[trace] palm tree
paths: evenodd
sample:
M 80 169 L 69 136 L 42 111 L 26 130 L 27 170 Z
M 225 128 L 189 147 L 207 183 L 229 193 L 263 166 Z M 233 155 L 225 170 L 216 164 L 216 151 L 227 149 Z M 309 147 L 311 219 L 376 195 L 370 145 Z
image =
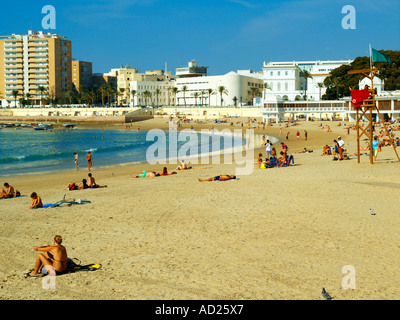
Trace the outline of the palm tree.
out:
M 151 92 L 150 92 L 147 90 L 142 93 L 144 98 L 145 98 L 145 104 L 147 107 L 147 98 L 150 98 L 151 96 Z
M 101 97 L 102 107 L 106 106 L 105 105 L 105 97 L 107 94 L 107 85 L 101 85 L 98 89 L 99 94 L 100 92 Z
M 158 107 L 158 98 L 161 93 L 161 90 L 158 88 L 156 89 L 154 94 L 156 95 L 156 104 Z
M 108 101 L 108 106 L 111 107 L 111 97 L 115 94 L 115 90 L 112 88 L 111 84 L 108 83 L 106 86 L 105 94 L 107 95 Z
M 26 100 L 28 105 L 31 105 L 31 102 L 32 94 L 28 92 L 28 93 L 25 94 Z
M 221 86 L 218 87 L 218 91 L 220 95 L 221 108 L 222 107 L 223 99 L 223 94 L 227 95 L 228 93 L 227 89 L 225 88 L 227 87 Z
M 264 98 L 266 95 L 266 90 L 268 89 L 272 89 L 272 88 L 266 81 L 263 85 L 264 90 L 265 88 Z
M 343 86 L 341 83 L 340 83 L 338 78 L 334 78 L 332 82 L 334 85 L 336 89 L 336 98 L 338 101 L 339 97 L 339 88 Z
M 216 92 L 212 89 L 207 89 L 207 91 L 209 99 L 209 107 L 211 103 L 211 95 L 214 95 L 215 93 Z
M 176 106 L 176 96 L 179 91 L 180 90 L 176 87 L 173 87 L 170 89 L 172 94 L 173 94 L 175 99 L 174 100 L 174 106 Z
M 302 70 L 302 75 L 305 80 L 305 89 L 304 100 L 307 100 L 307 90 L 308 78 L 312 78 L 311 74 L 306 70 L 304 70 L 303 72 Z
M 201 106 L 203 106 L 203 99 L 206 94 L 206 90 L 201 90 L 200 97 L 201 95 Z
M 130 91 L 133 101 L 133 106 L 134 104 L 134 100 L 137 93 L 137 91 L 135 90 L 131 90 L 131 93 Z
M 46 94 L 47 90 L 44 86 L 39 86 L 37 89 L 38 93 L 39 91 L 40 96 L 41 106 L 43 106 L 43 95 Z
M 321 100 L 321 91 L 323 87 L 324 89 L 324 84 L 322 83 L 317 83 L 316 85 L 319 90 L 319 100 Z
M 12 90 L 12 96 L 14 97 L 15 107 L 16 109 L 17 107 L 17 99 L 19 95 L 19 91 L 17 90 Z
M 66 91 L 65 97 L 68 101 L 71 106 L 72 103 L 72 99 L 74 98 L 75 94 L 73 91 L 68 91 L 67 93 Z
M 259 96 L 260 91 L 259 88 L 255 87 L 251 87 L 250 90 L 251 95 L 252 94 L 253 98 L 253 102 L 254 104 L 254 99 L 258 94 Z
M 119 88 L 118 95 L 119 98 L 123 98 L 125 94 L 125 88 Z M 118 101 L 121 105 L 123 101 L 123 99 L 118 99 Z
M 182 90 L 184 97 L 184 104 L 186 108 L 186 93 L 188 89 L 188 88 L 185 84 L 182 88 Z
M 199 92 L 195 92 L 191 95 L 195 98 L 195 106 L 197 106 L 197 99 L 200 95 L 200 93 Z

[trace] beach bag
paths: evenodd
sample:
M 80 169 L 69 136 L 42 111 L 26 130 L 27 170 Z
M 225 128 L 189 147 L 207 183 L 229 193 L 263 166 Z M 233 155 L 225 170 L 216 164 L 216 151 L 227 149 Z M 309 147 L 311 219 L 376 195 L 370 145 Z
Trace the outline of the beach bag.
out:
M 377 152 L 381 152 L 381 146 L 378 142 L 377 148 Z

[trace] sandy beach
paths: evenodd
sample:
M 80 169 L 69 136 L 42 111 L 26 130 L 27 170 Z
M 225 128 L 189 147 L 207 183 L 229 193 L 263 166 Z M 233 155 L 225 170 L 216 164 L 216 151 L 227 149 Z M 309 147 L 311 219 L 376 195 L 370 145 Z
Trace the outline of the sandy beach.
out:
M 289 154 L 294 154 L 295 166 L 262 170 L 256 166 L 252 174 L 240 176 L 237 181 L 199 183 L 198 178 L 208 178 L 221 174 L 235 174 L 236 164 L 195 164 L 193 169 L 166 177 L 136 179 L 130 178 L 148 168 L 160 172 L 163 165 L 129 165 L 97 168 L 95 156 L 92 173 L 98 183 L 108 187 L 94 190 L 64 191 L 70 181 L 79 182 L 89 174 L 82 162 L 80 171 L 34 174 L 25 176 L 1 177 L 1 186 L 6 181 L 28 197 L 0 201 L 0 299 L 74 300 L 101 299 L 124 300 L 194 299 L 295 300 L 299 299 L 320 300 L 322 286 L 337 300 L 400 299 L 400 287 L 396 284 L 400 276 L 400 250 L 399 181 L 400 166 L 392 147 L 384 147 L 375 164 L 370 165 L 368 156 L 362 156 L 359 165 L 355 156 L 343 161 L 332 161 L 332 156 L 322 156 L 322 147 L 341 135 L 349 155 L 356 151 L 356 130 L 346 134 L 346 126 L 338 126 L 338 122 L 301 122 L 298 126 L 286 128 L 277 126 L 256 129 L 256 133 L 277 136 L 289 146 Z M 78 258 L 82 264 L 99 263 L 103 268 L 92 272 L 79 272 L 56 277 L 56 290 L 43 290 L 41 278 L 24 278 L 24 274 L 33 268 L 38 252 L 33 251 L 33 247 L 51 244 L 56 233 L 62 236 L 70 258 Z M 36 191 L 45 203 L 53 203 L 63 198 L 89 200 L 89 204 L 49 209 L 30 210 L 30 193 Z M 345 289 L 342 284 L 344 266 L 353 266 L 355 271 L 355 289 Z M 153 128 L 168 129 L 168 119 L 159 118 L 138 123 L 142 130 Z M 212 127 L 210 123 L 204 126 L 193 124 L 195 130 Z M 298 154 L 305 147 L 315 152 Z M 178 164 L 167 164 L 169 171 L 175 169 Z M 229 124 L 219 125 L 215 129 L 230 128 Z M 258 149 L 253 154 L 262 153 L 265 158 L 265 149 Z M 290 131 L 289 141 L 285 142 L 285 133 Z M 304 140 L 304 130 L 308 131 L 308 140 Z M 328 132 L 324 125 L 329 125 L 333 132 Z M 296 139 L 296 130 L 302 134 Z M 371 215 L 370 208 L 377 214 Z

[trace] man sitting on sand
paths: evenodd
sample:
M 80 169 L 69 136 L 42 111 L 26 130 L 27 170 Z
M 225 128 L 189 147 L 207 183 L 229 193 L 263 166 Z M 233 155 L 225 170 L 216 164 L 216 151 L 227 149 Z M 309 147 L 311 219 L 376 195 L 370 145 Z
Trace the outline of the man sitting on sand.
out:
M 224 181 L 237 179 L 235 175 L 219 175 L 221 176 L 217 176 L 207 179 L 200 179 L 199 177 L 198 181 L 202 182 L 209 181 Z
M 38 193 L 34 192 L 31 195 L 32 203 L 30 207 L 32 209 L 42 208 L 43 206 L 43 204 L 41 198 L 36 194 Z
M 286 163 L 287 161 L 287 154 L 285 152 L 281 151 L 280 154 L 281 155 L 277 160 L 278 164 L 280 164 L 281 165 Z
M 100 188 L 107 187 L 106 185 L 102 186 L 101 186 L 97 184 L 96 184 L 95 180 L 90 172 L 88 175 L 88 179 L 87 184 L 89 188 Z
M 63 237 L 56 235 L 54 239 L 53 246 L 36 247 L 32 250 L 37 251 L 41 251 L 45 252 L 44 254 L 40 253 L 37 258 L 34 270 L 28 276 L 36 276 L 40 272 L 47 274 L 56 275 L 54 271 L 61 272 L 65 271 L 67 268 L 67 262 L 68 258 L 66 248 L 61 245 Z
M 0 199 L 7 198 L 13 198 L 17 195 L 16 194 L 13 187 L 11 186 L 6 182 L 5 184 L 4 182 L 5 191 L 4 189 L 0 189 Z

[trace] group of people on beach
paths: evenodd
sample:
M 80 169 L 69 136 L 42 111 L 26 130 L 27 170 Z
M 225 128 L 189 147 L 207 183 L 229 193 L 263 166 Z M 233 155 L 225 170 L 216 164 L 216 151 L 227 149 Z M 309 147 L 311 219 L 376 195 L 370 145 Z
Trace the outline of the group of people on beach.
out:
M 7 199 L 11 198 L 18 197 L 21 195 L 19 191 L 14 189 L 14 187 L 13 187 L 6 182 L 4 184 L 5 189 L 0 189 L 0 199 Z
M 291 164 L 290 163 L 290 162 L 294 163 L 294 158 L 292 155 L 288 156 L 288 146 L 283 142 L 281 142 L 281 146 L 282 150 L 280 152 L 278 158 L 276 150 L 272 143 L 268 140 L 265 143 L 266 153 L 266 157 L 265 159 L 261 158 L 263 157 L 262 153 L 259 153 L 257 161 L 257 163 L 260 169 L 265 169 L 268 167 L 279 167 L 287 165 Z
M 88 152 L 85 157 L 88 163 L 88 170 L 89 172 L 93 164 L 93 157 L 90 150 Z M 74 153 L 74 161 L 76 170 L 80 169 L 79 168 L 79 157 L 77 153 Z
M 101 188 L 108 187 L 105 185 L 99 185 L 96 183 L 94 178 L 90 172 L 88 175 L 88 179 L 83 179 L 81 183 L 82 184 L 77 185 L 75 182 L 70 182 L 67 187 L 66 190 L 72 191 L 75 190 L 92 189 L 97 188 Z
M 133 176 L 130 177 L 134 178 L 138 178 L 153 177 L 165 176 L 174 175 L 178 173 L 175 171 L 183 170 L 181 171 L 193 169 L 191 168 L 193 167 L 188 167 L 184 160 L 182 160 L 180 165 L 172 172 L 169 175 L 167 168 L 165 166 L 161 172 L 149 171 L 144 170 L 141 174 Z

